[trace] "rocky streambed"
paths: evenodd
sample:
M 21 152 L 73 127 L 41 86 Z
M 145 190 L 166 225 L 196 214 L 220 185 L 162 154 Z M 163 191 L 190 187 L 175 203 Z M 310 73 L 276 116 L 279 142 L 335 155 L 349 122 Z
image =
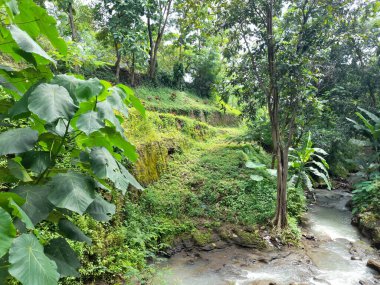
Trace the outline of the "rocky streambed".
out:
M 180 252 L 159 265 L 160 269 L 152 284 L 211 285 L 222 285 L 226 284 L 245 285 L 259 284 L 263 285 L 318 284 L 345 285 L 371 285 L 380 284 L 379 273 L 367 266 L 368 260 L 380 260 L 379 252 L 370 246 L 368 241 L 362 237 L 356 227 L 351 225 L 351 212 L 345 207 L 350 198 L 350 194 L 340 190 L 329 191 L 325 190 L 316 190 L 317 203 L 310 205 L 303 231 L 302 246 L 298 248 L 283 248 L 279 249 L 269 244 L 268 249 L 262 250 L 251 248 L 246 248 L 235 245 L 209 251 L 189 250 Z

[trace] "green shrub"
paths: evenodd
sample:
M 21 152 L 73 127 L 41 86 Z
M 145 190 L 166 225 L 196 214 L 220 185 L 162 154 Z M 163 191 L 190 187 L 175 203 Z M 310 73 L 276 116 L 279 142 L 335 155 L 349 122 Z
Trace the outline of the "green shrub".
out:
M 355 190 L 351 193 L 353 193 L 352 201 L 353 200 L 353 214 L 369 211 L 376 213 L 380 213 L 380 179 L 377 177 L 373 180 L 361 182 L 355 185 Z

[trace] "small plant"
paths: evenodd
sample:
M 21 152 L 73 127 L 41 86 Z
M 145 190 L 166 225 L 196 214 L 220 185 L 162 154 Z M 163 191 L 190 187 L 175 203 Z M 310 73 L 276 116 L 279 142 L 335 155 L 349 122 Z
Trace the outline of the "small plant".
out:
M 296 189 L 300 186 L 305 189 L 305 188 L 310 191 L 312 190 L 315 179 L 322 179 L 325 185 L 331 190 L 331 185 L 329 176 L 328 171 L 329 166 L 324 157 L 328 154 L 322 149 L 313 147 L 311 137 L 311 133 L 309 132 L 307 140 L 302 148 L 298 150 L 291 149 L 291 153 L 289 156 L 290 161 L 289 170 L 292 175 L 290 181 L 290 182 Z
M 173 101 L 175 101 L 177 97 L 177 94 L 173 92 L 172 92 L 170 96 L 170 100 Z

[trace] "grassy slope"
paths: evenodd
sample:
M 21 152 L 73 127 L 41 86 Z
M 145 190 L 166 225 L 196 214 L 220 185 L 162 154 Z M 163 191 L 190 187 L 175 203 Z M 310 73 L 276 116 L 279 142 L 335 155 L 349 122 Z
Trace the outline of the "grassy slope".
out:
M 245 132 L 244 128 L 216 128 L 192 119 L 167 113 L 148 112 L 147 119 L 143 120 L 132 111 L 131 122 L 126 129 L 127 137 L 139 147 L 152 142 L 163 142 L 167 140 L 184 142 L 172 156 L 164 173 L 157 182 L 149 185 L 143 193 L 130 192 L 126 199 L 121 198 L 117 201 L 118 213 L 110 224 L 99 224 L 86 217 L 78 217 L 77 223 L 93 238 L 93 247 L 88 247 L 82 244 L 76 244 L 76 250 L 81 253 L 82 259 L 81 280 L 66 279 L 63 284 L 87 284 L 93 280 L 103 280 L 110 284 L 118 284 L 116 280 L 143 280 L 150 277 L 153 269 L 146 260 L 154 257 L 156 253 L 166 249 L 175 238 L 181 235 L 194 236 L 199 235 L 199 230 L 217 228 L 228 223 L 256 227 L 269 221 L 273 215 L 275 202 L 275 181 L 267 172 L 260 170 L 253 170 L 245 167 L 245 163 L 249 160 L 269 165 L 271 157 L 256 145 L 236 143 L 237 139 Z M 264 181 L 255 182 L 248 177 L 252 174 L 264 175 Z M 206 109 L 212 107 L 203 104 L 196 107 Z M 198 239 L 205 239 L 204 235 Z
M 213 99 L 201 98 L 188 91 L 180 91 L 165 87 L 161 88 L 155 88 L 144 86 L 136 89 L 136 95 L 140 98 L 147 109 L 160 111 L 164 112 L 181 111 L 184 113 L 200 111 L 208 112 L 209 113 L 222 111 L 222 106 L 225 106 L 226 112 L 230 114 L 239 115 L 240 112 L 223 103 L 217 102 Z

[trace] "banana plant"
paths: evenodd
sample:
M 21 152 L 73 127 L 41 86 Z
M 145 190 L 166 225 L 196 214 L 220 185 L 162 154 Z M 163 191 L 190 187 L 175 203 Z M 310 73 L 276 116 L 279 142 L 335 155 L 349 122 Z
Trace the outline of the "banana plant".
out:
M 349 118 L 345 118 L 352 123 L 354 128 L 369 141 L 375 153 L 373 157 L 372 162 L 377 162 L 375 163 L 380 164 L 379 148 L 380 142 L 380 118 L 375 114 L 364 109 L 359 107 L 360 112 L 355 112 L 356 116 L 361 120 L 358 122 Z M 361 144 L 365 146 L 365 142 Z
M 301 186 L 305 189 L 305 188 L 310 191 L 313 189 L 313 183 L 317 179 L 322 180 L 329 190 L 331 190 L 331 184 L 328 172 L 329 166 L 325 158 L 324 158 L 327 154 L 323 149 L 314 147 L 311 138 L 311 132 L 308 133 L 308 138 L 303 147 L 299 150 L 293 149 L 290 150 L 289 159 L 290 160 L 289 167 L 289 172 L 291 173 L 291 177 L 289 182 L 296 187 Z

